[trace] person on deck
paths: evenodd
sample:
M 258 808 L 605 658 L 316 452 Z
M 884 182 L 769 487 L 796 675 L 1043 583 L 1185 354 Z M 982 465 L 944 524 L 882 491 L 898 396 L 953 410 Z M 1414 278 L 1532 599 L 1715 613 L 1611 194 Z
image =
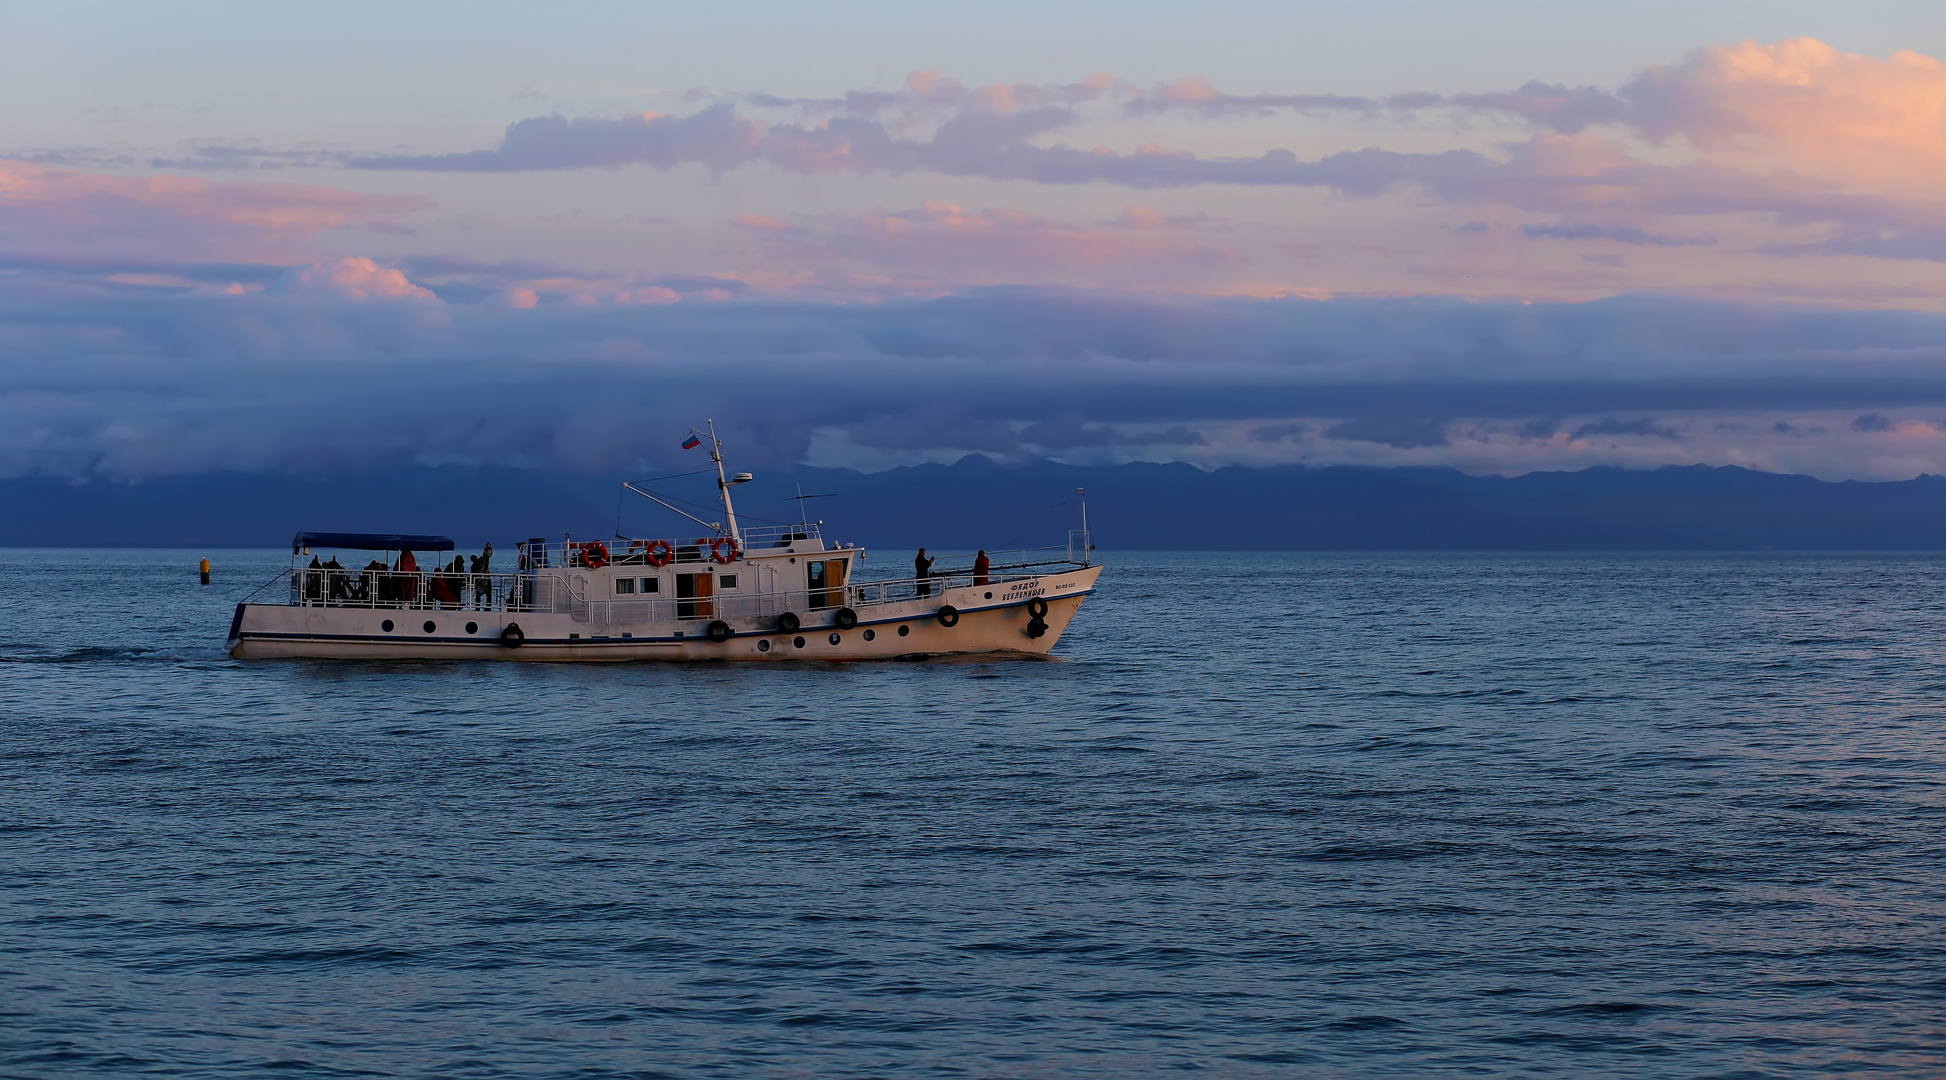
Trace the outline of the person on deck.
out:
M 914 562 L 915 572 L 914 576 L 916 582 L 915 595 L 919 597 L 929 597 L 931 593 L 930 575 L 931 569 L 936 559 L 928 558 L 926 554 L 926 549 L 920 548 Z
M 490 563 L 493 550 L 492 546 L 490 542 L 484 545 L 482 553 L 474 559 L 472 565 L 475 606 L 483 611 L 492 608 L 493 594 Z
M 408 604 L 416 604 L 419 597 L 419 587 L 417 577 L 419 570 L 413 551 L 403 550 L 395 568 L 398 575 L 396 580 L 399 590 L 399 599 Z
M 428 599 L 435 604 L 459 606 L 462 601 L 460 590 L 465 582 L 463 577 L 454 576 L 461 568 L 460 558 L 456 555 L 455 559 L 451 565 L 442 565 L 435 563 L 435 573 L 428 583 Z
M 986 552 L 982 549 L 977 552 L 973 567 L 974 578 L 972 583 L 976 586 L 985 586 L 989 584 L 990 566 L 990 560 Z

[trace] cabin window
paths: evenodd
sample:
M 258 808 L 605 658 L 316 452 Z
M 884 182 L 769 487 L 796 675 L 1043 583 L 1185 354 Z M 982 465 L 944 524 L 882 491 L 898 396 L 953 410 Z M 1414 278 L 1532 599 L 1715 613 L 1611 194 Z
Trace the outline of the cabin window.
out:
M 737 575 L 732 574 L 719 575 L 717 582 L 717 588 L 720 590 L 729 590 L 738 588 L 738 580 Z
M 635 593 L 636 581 L 631 578 L 616 578 L 613 583 L 613 587 L 615 595 L 631 595 Z
M 659 578 L 652 577 L 640 578 L 640 593 L 647 594 L 659 594 Z
M 714 592 L 713 574 L 708 573 L 678 573 L 676 579 L 677 617 L 683 619 L 714 618 L 714 606 L 710 599 Z
M 811 561 L 806 564 L 809 595 L 808 606 L 814 609 L 842 606 L 844 599 L 843 586 L 845 582 L 847 562 L 841 560 Z

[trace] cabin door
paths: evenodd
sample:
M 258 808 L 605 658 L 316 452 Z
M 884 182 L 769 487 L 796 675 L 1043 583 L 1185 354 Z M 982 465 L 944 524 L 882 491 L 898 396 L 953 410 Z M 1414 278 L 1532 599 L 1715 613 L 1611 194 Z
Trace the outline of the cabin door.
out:
M 807 581 L 809 592 L 808 606 L 813 610 L 839 606 L 843 604 L 847 562 L 843 560 L 807 562 Z
M 713 618 L 715 613 L 712 599 L 714 591 L 714 579 L 711 573 L 680 573 L 676 575 L 677 619 Z

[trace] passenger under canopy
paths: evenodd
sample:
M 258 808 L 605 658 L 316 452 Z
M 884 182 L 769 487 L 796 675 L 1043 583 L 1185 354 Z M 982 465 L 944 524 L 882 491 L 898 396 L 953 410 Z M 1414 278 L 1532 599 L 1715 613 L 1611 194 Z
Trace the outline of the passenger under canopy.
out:
M 380 533 L 318 532 L 299 532 L 293 539 L 293 553 L 307 547 L 315 547 L 360 550 L 439 551 L 455 549 L 455 542 L 446 536 Z

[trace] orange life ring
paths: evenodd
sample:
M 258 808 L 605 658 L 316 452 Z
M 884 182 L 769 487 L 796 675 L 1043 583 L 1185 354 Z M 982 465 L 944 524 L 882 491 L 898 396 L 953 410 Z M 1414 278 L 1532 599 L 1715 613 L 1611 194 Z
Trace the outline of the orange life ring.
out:
M 670 541 L 658 539 L 649 542 L 645 549 L 646 558 L 650 564 L 659 567 L 665 566 L 674 559 L 675 550 Z
M 728 563 L 736 560 L 740 553 L 736 540 L 728 536 L 720 536 L 710 543 L 711 558 L 718 563 Z
M 583 550 L 583 555 L 587 565 L 591 568 L 601 568 L 609 563 L 609 552 L 604 544 L 598 541 L 588 543 Z

